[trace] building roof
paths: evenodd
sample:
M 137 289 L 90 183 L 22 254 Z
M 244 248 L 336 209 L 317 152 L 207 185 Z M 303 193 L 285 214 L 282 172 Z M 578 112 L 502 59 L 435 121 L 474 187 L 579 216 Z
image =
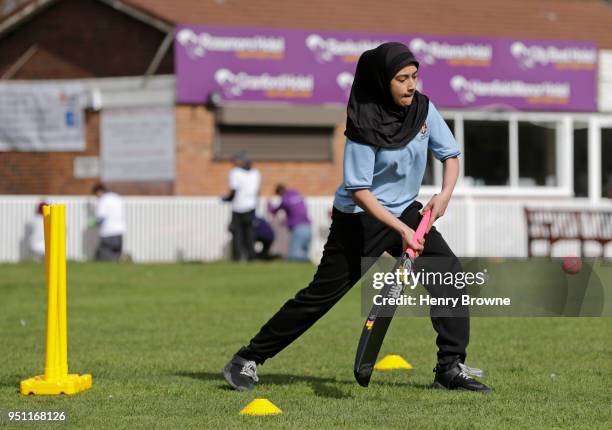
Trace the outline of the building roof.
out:
M 387 0 L 375 2 L 367 0 L 266 0 L 98 0 L 135 17 L 145 18 L 162 27 L 166 24 L 196 24 L 314 29 L 323 30 L 413 33 L 448 35 L 500 37 L 516 37 L 536 39 L 584 40 L 593 41 L 602 49 L 612 49 L 612 1 L 597 0 L 473 0 L 459 2 L 455 0 Z M 0 36 L 14 27 L 58 0 L 27 0 L 8 15 L 0 18 Z
M 176 24 L 195 24 L 249 26 L 349 31 L 354 30 L 377 32 L 419 33 L 443 35 L 506 37 L 516 37 L 538 39 L 586 40 L 593 41 L 602 49 L 612 49 L 612 4 L 602 0 L 457 0 L 385 0 L 381 1 L 361 0 L 256 0 L 124 0 L 131 4 Z
M 434 34 L 440 35 L 504 37 L 517 37 L 528 39 L 584 40 L 595 42 L 600 49 L 612 49 L 612 0 L 471 0 L 460 2 L 453 0 L 386 0 L 375 2 L 368 0 L 265 0 L 98 0 L 135 18 L 144 20 L 161 30 L 166 30 L 168 24 L 203 24 L 214 25 L 312 29 L 323 30 Z M 59 0 L 19 0 L 6 16 L 0 16 L 0 36 L 14 28 Z
M 23 0 L 15 3 L 8 11 L 5 15 L 0 15 L 0 37 L 34 17 L 46 9 L 63 0 Z M 173 21 L 167 21 L 151 12 L 141 9 L 137 5 L 121 0 L 90 0 L 93 1 L 98 1 L 147 24 L 163 32 L 167 32 L 172 29 Z
M 5 79 L 67 79 L 124 76 L 136 76 L 173 73 L 172 45 L 174 24 L 121 0 L 30 0 L 0 21 L 0 78 Z

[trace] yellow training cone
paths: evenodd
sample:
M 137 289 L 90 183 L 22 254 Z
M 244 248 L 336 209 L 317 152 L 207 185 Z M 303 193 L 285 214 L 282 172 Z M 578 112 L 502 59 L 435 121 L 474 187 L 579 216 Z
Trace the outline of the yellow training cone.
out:
M 283 413 L 281 412 L 283 411 L 267 399 L 261 398 L 257 398 L 252 401 L 240 411 L 240 415 L 257 416 L 275 415 Z
M 406 369 L 413 369 L 412 365 L 409 363 L 399 355 L 387 355 L 373 366 L 375 369 L 380 370 Z

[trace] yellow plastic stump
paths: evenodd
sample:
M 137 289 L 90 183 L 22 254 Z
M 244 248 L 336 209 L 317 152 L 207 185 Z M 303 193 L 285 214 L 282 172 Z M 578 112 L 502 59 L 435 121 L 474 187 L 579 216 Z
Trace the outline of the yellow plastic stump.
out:
M 35 394 L 42 395 L 75 394 L 92 387 L 92 379 L 91 375 L 68 374 L 67 351 L 67 323 L 66 300 L 66 228 L 65 205 L 45 205 L 43 210 L 45 245 L 45 267 L 48 297 L 46 347 L 44 374 L 21 381 L 20 390 L 23 395 Z
M 384 370 L 407 369 L 413 369 L 412 365 L 404 359 L 399 355 L 388 355 L 375 364 L 374 368 L 378 370 Z
M 257 398 L 252 401 L 240 411 L 240 415 L 255 416 L 262 416 L 282 414 L 282 410 L 267 399 L 263 398 Z

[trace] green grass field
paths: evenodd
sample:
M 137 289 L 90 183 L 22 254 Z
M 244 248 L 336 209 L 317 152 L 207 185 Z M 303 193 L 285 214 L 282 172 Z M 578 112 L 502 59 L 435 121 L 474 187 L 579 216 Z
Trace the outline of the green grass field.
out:
M 43 372 L 46 301 L 43 267 L 35 264 L 0 265 L 0 410 L 38 411 L 67 410 L 71 428 L 143 428 L 218 429 L 231 428 L 409 428 L 413 429 L 572 428 L 609 428 L 611 418 L 612 318 L 474 318 L 467 365 L 484 368 L 488 375 L 484 381 L 495 390 L 491 396 L 429 390 L 435 358 L 434 332 L 427 318 L 396 318 L 391 328 L 381 354 L 399 353 L 415 367 L 412 371 L 376 372 L 368 390 L 355 384 L 352 373 L 355 348 L 363 324 L 357 287 L 298 341 L 259 369 L 261 383 L 254 392 L 238 393 L 227 388 L 220 372 L 227 359 L 258 330 L 280 305 L 311 279 L 314 265 L 281 263 L 243 265 L 219 263 L 174 265 L 70 264 L 68 268 L 69 286 L 69 371 L 93 374 L 94 384 L 90 391 L 69 397 L 22 397 L 18 391 L 19 381 Z M 267 397 L 284 411 L 282 415 L 270 417 L 243 417 L 237 412 L 255 397 Z

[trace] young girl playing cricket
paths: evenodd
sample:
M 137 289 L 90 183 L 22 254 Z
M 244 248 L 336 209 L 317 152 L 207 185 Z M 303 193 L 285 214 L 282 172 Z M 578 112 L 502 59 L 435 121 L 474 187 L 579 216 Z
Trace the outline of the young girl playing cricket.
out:
M 362 54 L 358 63 L 347 108 L 346 141 L 343 166 L 343 181 L 336 191 L 330 231 L 319 266 L 310 284 L 285 303 L 246 345 L 239 350 L 224 368 L 224 376 L 230 385 L 237 390 L 250 390 L 258 381 L 256 370 L 258 365 L 273 357 L 301 335 L 338 302 L 362 275 L 361 257 L 378 257 L 385 251 L 397 257 L 409 246 L 422 256 L 417 261 L 422 269 L 444 273 L 461 271 L 461 265 L 439 232 L 431 224 L 445 213 L 458 176 L 460 152 L 451 131 L 428 98 L 416 90 L 419 64 L 409 49 L 401 43 L 386 43 Z M 459 313 L 431 308 L 431 318 L 437 337 L 438 352 L 433 388 L 460 389 L 488 393 L 490 389 L 473 378 L 477 371 L 464 365 L 469 337 L 469 317 L 467 308 L 458 309 Z M 414 240 L 414 230 L 420 221 L 422 205 L 416 200 L 425 170 L 428 150 L 444 165 L 442 190 L 426 204 L 424 209 L 433 212 L 425 241 Z M 450 295 L 459 295 L 459 289 L 445 287 Z

